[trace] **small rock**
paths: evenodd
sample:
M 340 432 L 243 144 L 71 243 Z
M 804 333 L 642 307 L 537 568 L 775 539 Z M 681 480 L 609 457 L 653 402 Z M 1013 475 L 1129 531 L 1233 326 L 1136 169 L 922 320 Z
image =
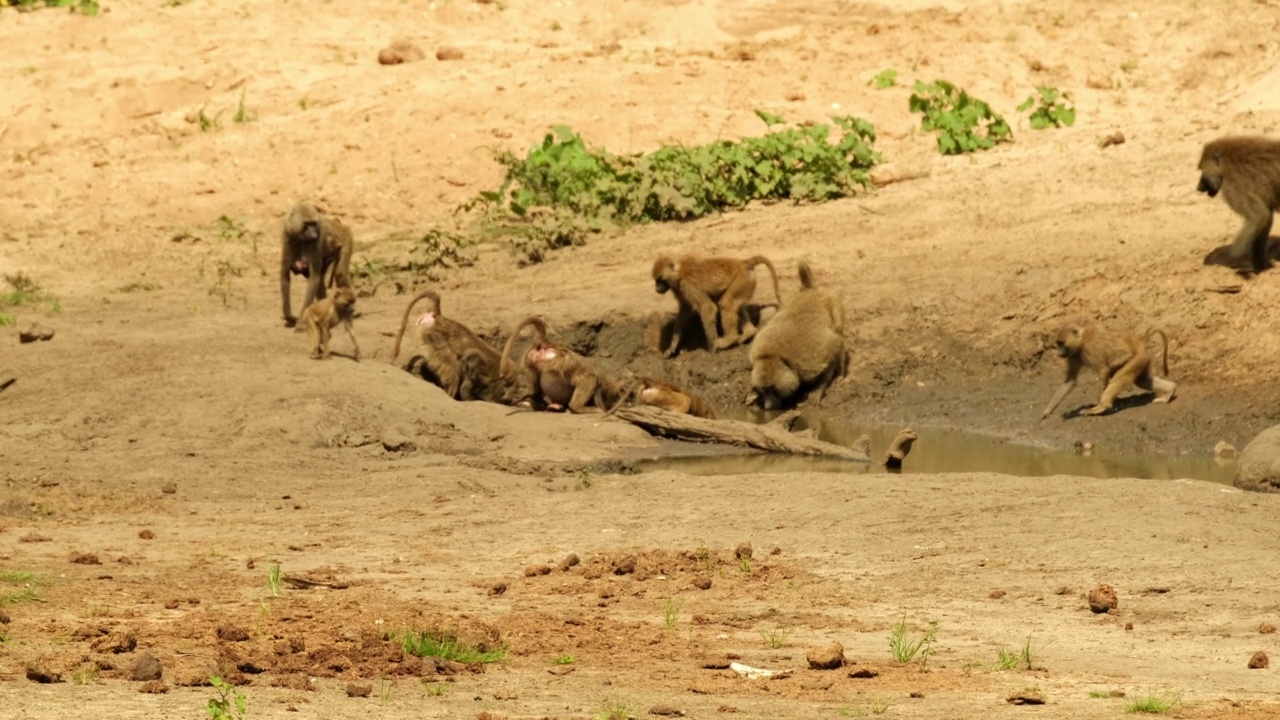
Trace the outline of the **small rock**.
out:
M 149 540 L 155 538 L 155 534 L 151 530 L 147 529 L 142 529 L 138 534 L 139 539 Z
M 1264 622 L 1259 625 L 1259 630 L 1258 630 L 1260 634 L 1274 634 L 1276 631 L 1276 626 L 1268 622 Z
M 507 591 L 507 584 L 504 582 L 500 582 L 495 584 L 489 589 L 488 594 L 492 596 L 502 595 Z
M 701 576 L 694 579 L 693 582 L 693 586 L 701 590 L 709 590 L 712 586 L 712 578 L 709 576 Z
M 169 599 L 164 604 L 164 608 L 172 610 L 173 609 L 177 609 L 180 605 L 181 601 L 177 599 Z
M 814 648 L 808 651 L 806 658 L 811 668 L 821 670 L 839 669 L 844 663 L 843 646 L 837 642 L 822 648 Z
M 862 668 L 849 673 L 849 678 L 862 679 L 869 679 L 877 677 L 879 675 L 878 671 L 867 668 Z
M 1214 448 L 1214 454 L 1216 458 L 1225 459 L 1232 459 L 1236 457 L 1237 453 L 1237 449 L 1231 444 L 1225 441 L 1219 441 Z
M 533 577 L 551 574 L 552 570 L 550 566 L 543 564 L 536 564 L 525 567 L 524 571 L 524 577 Z
M 90 553 L 78 553 L 78 552 L 71 555 L 70 562 L 74 564 L 99 565 L 102 564 L 96 554 Z
M 405 39 L 397 39 L 388 46 L 379 51 L 377 60 L 382 65 L 394 65 L 420 61 L 426 58 L 425 52 L 411 42 Z
M 462 50 L 453 46 L 442 46 L 436 50 L 436 58 L 441 61 L 459 60 L 465 56 Z
M 161 489 L 162 493 L 167 494 L 175 494 L 177 491 L 177 486 L 175 482 L 170 481 L 162 485 Z
M 7 625 L 11 623 L 11 619 L 7 612 L 0 610 L 0 625 Z
M 740 544 L 736 547 L 734 552 L 735 558 L 739 560 L 750 559 L 753 557 L 753 550 L 751 545 L 748 541 Z
M 648 712 L 652 715 L 672 717 L 684 717 L 686 712 L 674 706 L 666 704 L 659 704 L 650 708 Z
M 558 568 L 561 571 L 566 571 L 580 564 L 580 559 L 576 554 L 570 553 L 559 563 Z
M 163 669 L 161 663 L 154 656 L 149 653 L 141 653 L 134 662 L 130 671 L 130 679 L 138 682 L 159 680 L 162 676 Z
M 1108 584 L 1102 583 L 1090 591 L 1087 597 L 1089 605 L 1091 611 L 1097 614 L 1106 613 L 1118 608 L 1118 598 L 1115 589 Z
M 724 657 L 710 656 L 701 658 L 698 662 L 700 668 L 713 670 L 728 669 L 731 663 L 730 660 Z
M 163 694 L 168 692 L 169 688 L 162 680 L 157 679 L 142 683 L 138 688 L 138 693 L 157 694 Z
M 1248 662 L 1248 669 L 1264 669 L 1269 667 L 1269 657 L 1264 651 L 1258 651 L 1253 654 Z
M 1011 693 L 1006 699 L 1007 702 L 1016 705 L 1041 705 L 1046 703 L 1043 695 L 1039 690 L 1028 688 Z
M 1115 145 L 1123 144 L 1126 139 L 1123 133 L 1119 131 L 1115 131 L 1109 135 L 1105 136 L 1098 141 L 1099 147 L 1103 149 Z M 1110 81 L 1106 81 L 1109 90 Z M 1089 87 L 1095 87 L 1091 83 Z
M 348 697 L 356 698 L 357 697 L 362 698 L 369 697 L 372 691 L 372 687 L 370 684 L 350 683 L 346 687 L 346 693 Z
M 53 538 L 35 533 L 29 533 L 20 537 L 19 538 L 19 542 L 26 543 L 30 543 L 51 542 Z
M 620 575 L 631 574 L 635 572 L 636 564 L 636 560 L 634 556 L 627 556 L 616 563 L 612 572 L 616 575 Z
M 216 631 L 217 639 L 230 642 L 239 642 L 248 641 L 250 638 L 248 631 L 243 628 L 236 626 L 219 626 Z
M 22 344 L 38 341 L 46 341 L 52 339 L 55 334 L 53 330 L 45 328 L 38 324 L 33 324 L 19 332 L 19 339 Z
M 115 654 L 119 654 L 133 652 L 137 644 L 136 636 L 132 633 L 128 632 L 119 632 L 100 638 L 93 642 L 91 647 L 97 652 Z
M 416 446 L 411 439 L 399 431 L 392 429 L 388 429 L 382 434 L 381 443 L 385 451 L 390 452 L 411 452 L 416 450 Z
M 1003 599 L 1007 594 L 1007 592 L 1001 589 L 994 589 L 989 594 L 989 598 L 998 600 L 999 599 Z
M 26 678 L 34 682 L 43 684 L 60 683 L 62 680 L 60 673 L 54 672 L 40 665 L 31 664 L 26 667 Z
M 917 691 L 910 692 L 908 697 L 915 699 L 921 699 L 925 697 L 923 692 Z
M 1123 628 L 1127 631 L 1131 631 L 1135 628 L 1132 622 L 1127 622 Z

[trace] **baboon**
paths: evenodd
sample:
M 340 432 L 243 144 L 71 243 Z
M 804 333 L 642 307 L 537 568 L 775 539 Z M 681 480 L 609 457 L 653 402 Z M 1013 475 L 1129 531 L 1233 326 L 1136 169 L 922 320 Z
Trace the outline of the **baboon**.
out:
M 352 329 L 352 318 L 355 308 L 356 296 L 352 289 L 345 287 L 339 287 L 331 298 L 322 298 L 309 305 L 303 312 L 304 323 L 310 335 L 313 347 L 310 357 L 314 359 L 326 359 L 330 356 L 329 345 L 332 329 L 341 322 L 352 344 L 354 359 L 359 360 L 360 350 Z
M 283 225 L 280 276 L 283 315 L 286 327 L 294 327 L 297 320 L 291 313 L 291 275 L 298 274 L 307 279 L 307 288 L 302 308 L 303 312 L 315 301 L 326 296 L 324 280 L 328 270 L 330 286 L 351 287 L 349 269 L 353 248 L 353 237 L 351 231 L 337 219 L 325 217 L 313 206 L 305 203 L 298 203 L 293 207 Z
M 1252 271 L 1259 272 L 1269 267 L 1268 246 L 1274 211 L 1280 208 L 1280 140 L 1252 136 L 1221 137 L 1204 145 L 1199 164 L 1201 176 L 1196 189 L 1212 198 L 1220 192 L 1230 208 L 1245 220 L 1230 248 L 1230 256 L 1238 261 L 1250 254 Z
M 744 306 L 751 300 L 756 287 L 754 266 L 765 265 L 771 274 L 775 296 L 781 304 L 777 273 L 771 261 L 760 255 L 743 260 L 728 258 L 706 258 L 685 255 L 677 257 L 661 256 L 654 263 L 652 271 L 656 291 L 661 294 L 671 291 L 678 301 L 678 310 L 670 347 L 664 351 L 664 357 L 672 357 L 678 351 L 687 323 L 695 313 L 700 317 L 709 350 L 713 352 L 749 341 L 756 335 L 758 329 L 746 314 Z M 717 333 L 717 316 L 721 332 Z
M 778 409 L 803 387 L 818 387 L 821 399 L 832 381 L 847 372 L 848 354 L 843 334 L 845 314 L 843 304 L 835 294 L 815 286 L 811 269 L 806 261 L 799 264 L 799 277 L 802 287 L 757 334 L 750 351 L 753 390 L 747 399 L 747 403 L 758 403 L 765 409 Z
M 526 351 L 520 364 L 525 369 L 531 389 L 528 397 L 534 410 L 560 410 L 567 408 L 573 413 L 600 412 L 617 402 L 623 388 L 617 381 L 599 372 L 592 363 L 565 346 L 549 341 L 546 323 L 535 315 L 523 320 L 515 329 L 505 345 L 502 355 L 503 377 L 515 376 L 516 368 L 510 357 L 513 345 L 525 327 L 533 327 L 538 337 L 534 345 Z
M 714 419 L 714 415 L 710 408 L 700 397 L 673 384 L 647 377 L 640 377 L 632 381 L 624 387 L 617 402 L 605 414 L 612 415 L 625 403 L 634 398 L 639 404 L 656 407 L 671 412 L 709 419 Z
M 430 306 L 416 321 L 414 327 L 418 342 L 407 361 L 399 364 L 411 372 L 422 365 L 439 386 L 452 398 L 459 400 L 483 400 L 507 405 L 515 400 L 516 379 L 503 377 L 502 370 L 502 355 L 463 324 L 442 314 L 440 294 L 428 289 L 413 297 L 406 307 L 393 347 L 392 362 L 396 363 L 399 357 L 401 345 L 414 306 L 423 299 L 430 300 Z
M 1055 332 L 1055 345 L 1057 354 L 1066 360 L 1066 379 L 1042 414 L 1042 419 L 1047 418 L 1074 387 L 1081 369 L 1087 367 L 1098 373 L 1104 388 L 1096 405 L 1082 412 L 1086 415 L 1100 415 L 1111 409 L 1118 394 L 1131 384 L 1155 394 L 1155 402 L 1167 403 L 1173 399 L 1178 385 L 1168 378 L 1168 338 L 1162 330 L 1154 329 L 1141 338 L 1134 335 L 1113 333 L 1094 326 L 1063 325 Z M 1159 335 L 1162 341 L 1162 377 L 1151 373 L 1151 358 L 1145 342 L 1153 335 Z

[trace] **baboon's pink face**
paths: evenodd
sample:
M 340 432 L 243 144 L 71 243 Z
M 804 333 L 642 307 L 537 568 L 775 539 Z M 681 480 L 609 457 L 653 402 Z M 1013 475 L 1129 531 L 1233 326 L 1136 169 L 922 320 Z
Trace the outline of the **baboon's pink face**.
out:
M 292 263 L 291 268 L 292 273 L 300 275 L 304 277 L 309 277 L 309 263 L 303 259 L 298 259 Z
M 557 350 L 553 347 L 539 344 L 529 350 L 529 360 L 536 363 L 553 360 L 559 357 Z
M 436 317 L 434 311 L 428 311 L 420 315 L 416 323 L 418 326 L 426 328 L 432 328 L 436 323 Z

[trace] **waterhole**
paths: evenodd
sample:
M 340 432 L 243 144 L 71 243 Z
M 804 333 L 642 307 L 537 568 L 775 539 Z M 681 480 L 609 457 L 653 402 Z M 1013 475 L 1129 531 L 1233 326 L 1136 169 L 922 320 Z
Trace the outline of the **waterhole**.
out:
M 951 429 L 917 428 L 919 436 L 903 466 L 903 473 L 932 473 L 988 472 L 1027 477 L 1070 475 L 1101 478 L 1198 479 L 1231 485 L 1235 468 L 1234 461 L 1220 461 L 1210 455 L 1167 455 L 1110 453 L 1095 449 L 1089 453 L 1008 443 L 995 437 Z M 669 469 L 693 475 L 712 475 L 802 471 L 853 473 L 883 473 L 882 458 L 900 427 L 859 427 L 839 421 L 803 416 L 792 426 L 795 431 L 815 427 L 821 440 L 850 447 L 864 433 L 871 438 L 871 464 L 775 453 L 725 454 L 666 457 L 641 461 L 636 465 L 646 471 Z M 777 414 L 758 413 L 725 419 L 764 422 Z

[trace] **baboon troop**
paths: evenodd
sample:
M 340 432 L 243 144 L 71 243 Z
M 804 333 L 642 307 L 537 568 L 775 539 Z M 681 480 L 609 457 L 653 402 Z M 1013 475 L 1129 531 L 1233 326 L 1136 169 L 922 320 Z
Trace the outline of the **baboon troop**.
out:
M 675 296 L 676 306 L 669 339 L 650 340 L 664 360 L 696 344 L 697 327 L 710 354 L 745 345 L 751 386 L 744 403 L 772 411 L 795 405 L 812 394 L 820 403 L 834 382 L 849 375 L 851 356 L 845 333 L 845 307 L 837 292 L 817 285 L 808 261 L 796 262 L 798 287 L 784 299 L 777 270 L 771 259 L 758 255 L 745 258 L 662 254 L 650 266 L 655 292 Z M 615 415 L 625 406 L 642 406 L 704 418 L 716 417 L 710 405 L 690 390 L 660 378 L 608 372 L 564 343 L 553 340 L 547 322 L 535 314 L 523 318 L 504 340 L 488 342 L 459 320 L 444 313 L 439 291 L 426 289 L 413 296 L 405 306 L 391 351 L 391 363 L 436 384 L 453 400 L 529 406 L 532 410 Z M 352 327 L 356 298 L 350 275 L 354 236 L 346 226 L 307 203 L 297 203 L 284 219 L 280 271 L 282 310 L 286 326 L 295 327 L 290 301 L 290 276 L 300 275 L 308 280 L 301 315 L 311 339 L 311 358 L 329 358 L 331 330 L 341 324 L 349 337 L 357 360 L 361 355 Z M 1153 329 L 1143 335 L 1112 332 L 1096 325 L 1066 324 L 1056 329 L 1051 347 L 1065 363 L 1065 377 L 1039 418 L 1049 418 L 1072 390 L 1085 369 L 1098 374 L 1102 388 L 1096 404 L 1068 414 L 1101 415 L 1114 411 L 1119 395 L 1132 386 L 1149 393 L 1154 403 L 1172 402 L 1179 385 L 1169 378 L 1169 338 L 1163 330 Z M 1204 144 L 1200 158 L 1197 191 L 1222 198 L 1244 222 L 1226 252 L 1242 272 L 1257 273 L 1270 267 L 1268 246 L 1274 213 L 1280 209 L 1280 139 L 1228 135 Z M 908 428 L 896 438 L 885 462 L 890 469 L 898 468 L 917 436 Z M 774 297 L 758 302 L 755 298 L 759 265 L 769 272 Z M 1148 343 L 1152 336 L 1160 338 L 1158 367 Z M 530 328 L 533 336 L 522 352 L 515 349 Z M 427 307 L 415 317 L 414 308 L 425 299 Z M 326 285 L 337 289 L 326 298 Z M 401 355 L 408 334 L 408 352 Z
M 1235 136 L 1216 139 L 1204 145 L 1199 164 L 1200 178 L 1197 189 L 1212 198 L 1221 193 L 1230 208 L 1243 219 L 1244 223 L 1230 247 L 1230 256 L 1237 261 L 1242 261 L 1247 254 L 1251 263 L 1248 269 L 1256 273 L 1269 268 L 1268 247 L 1274 212 L 1280 208 L 1280 141 L 1262 137 Z

